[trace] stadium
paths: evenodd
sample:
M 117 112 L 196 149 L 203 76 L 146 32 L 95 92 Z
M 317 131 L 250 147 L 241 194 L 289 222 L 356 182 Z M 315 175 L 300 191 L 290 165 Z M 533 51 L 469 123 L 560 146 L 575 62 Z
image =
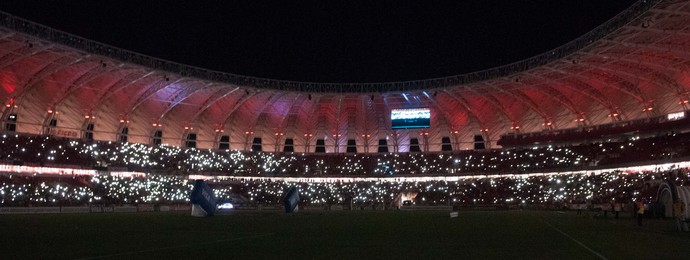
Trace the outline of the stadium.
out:
M 651 258 L 684 259 L 690 254 L 687 226 L 690 183 L 690 2 L 677 0 L 639 0 L 592 30 L 563 45 L 530 58 L 484 70 L 450 76 L 418 80 L 363 83 L 331 83 L 292 81 L 248 76 L 195 67 L 136 53 L 69 33 L 0 11 L 0 96 L 2 128 L 0 139 L 0 213 L 4 258 L 229 258 L 506 258 Z M 196 180 L 205 180 L 222 206 L 213 218 L 191 218 L 190 196 Z M 299 213 L 285 214 L 282 205 L 290 188 L 299 190 Z

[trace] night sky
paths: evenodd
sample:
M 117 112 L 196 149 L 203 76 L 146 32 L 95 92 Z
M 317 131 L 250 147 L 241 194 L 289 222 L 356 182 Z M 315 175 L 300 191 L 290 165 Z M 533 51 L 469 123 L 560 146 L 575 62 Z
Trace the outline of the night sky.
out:
M 72 0 L 2 0 L 0 10 L 71 33 L 125 49 L 172 61 L 231 73 L 275 79 L 323 82 L 374 82 L 416 80 L 454 75 L 493 67 L 527 58 L 559 46 L 591 30 L 631 5 L 634 0 L 568 0 L 496 1 L 492 0 L 460 1 L 330 1 L 166 1 L 120 0 L 116 1 Z

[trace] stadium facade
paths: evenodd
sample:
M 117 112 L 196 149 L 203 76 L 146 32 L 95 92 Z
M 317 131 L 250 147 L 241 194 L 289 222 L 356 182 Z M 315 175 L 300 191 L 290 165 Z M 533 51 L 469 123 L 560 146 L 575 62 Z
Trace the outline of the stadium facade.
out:
M 257 78 L 202 69 L 150 57 L 92 41 L 0 12 L 0 101 L 2 105 L 2 131 L 105 141 L 120 141 L 213 149 L 342 153 L 355 151 L 360 153 L 457 150 L 500 147 L 497 143 L 502 136 L 583 128 L 659 117 L 687 110 L 690 97 L 690 2 L 648 0 L 638 2 L 592 31 L 549 52 L 521 61 L 488 70 L 448 77 L 405 82 L 367 83 L 322 83 L 294 82 Z M 391 110 L 401 108 L 430 108 L 430 127 L 415 129 L 392 129 Z

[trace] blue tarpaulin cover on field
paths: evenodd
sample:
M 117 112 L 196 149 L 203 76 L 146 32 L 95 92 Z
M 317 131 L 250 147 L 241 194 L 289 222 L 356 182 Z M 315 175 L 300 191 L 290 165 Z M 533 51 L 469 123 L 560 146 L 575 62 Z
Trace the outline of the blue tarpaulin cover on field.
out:
M 208 185 L 205 181 L 201 180 L 196 180 L 191 194 L 190 196 L 190 200 L 192 204 L 196 205 L 205 211 L 205 216 L 213 216 L 216 209 L 217 200 L 212 189 Z
M 299 195 L 299 191 L 297 187 L 291 187 L 286 194 L 284 201 L 286 214 L 287 213 L 293 213 L 298 211 Z

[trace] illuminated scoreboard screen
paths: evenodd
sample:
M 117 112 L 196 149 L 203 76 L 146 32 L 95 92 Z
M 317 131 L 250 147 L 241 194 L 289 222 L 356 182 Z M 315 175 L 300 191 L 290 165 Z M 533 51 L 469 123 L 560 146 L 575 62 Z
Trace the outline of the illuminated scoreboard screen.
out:
M 405 129 L 426 128 L 430 128 L 430 120 L 431 114 L 429 108 L 413 108 L 409 109 L 392 109 L 391 114 L 392 129 Z

